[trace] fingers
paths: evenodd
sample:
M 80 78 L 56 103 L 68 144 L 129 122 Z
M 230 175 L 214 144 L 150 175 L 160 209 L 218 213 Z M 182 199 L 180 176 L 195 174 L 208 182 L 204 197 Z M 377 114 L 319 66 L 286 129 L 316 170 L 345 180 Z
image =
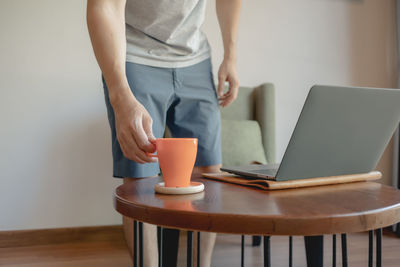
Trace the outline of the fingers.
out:
M 142 163 L 152 162 L 152 160 L 145 155 L 143 156 L 144 152 L 139 149 L 133 137 L 129 131 L 123 131 L 125 132 L 120 132 L 118 136 L 118 140 L 122 151 L 125 157 L 138 163 L 144 164 Z
M 143 119 L 143 129 L 145 133 L 147 138 L 150 143 L 148 146 L 148 150 L 145 151 L 148 152 L 155 152 L 156 146 L 155 148 L 155 144 L 154 144 L 156 139 L 153 134 L 152 130 L 152 126 L 153 122 L 150 116 L 145 116 Z
M 230 95 L 228 96 L 222 100 L 220 101 L 220 105 L 223 107 L 225 107 L 232 103 L 235 99 L 236 98 L 232 95 Z
M 142 116 L 141 116 L 135 119 L 135 121 L 131 123 L 130 128 L 130 130 L 135 140 L 138 147 L 145 152 L 153 152 L 154 150 L 154 146 L 151 142 L 150 144 L 149 138 L 144 129 L 144 124 L 146 124 L 147 131 L 149 131 L 148 127 L 149 128 L 148 124 L 152 124 L 152 122 L 145 119 L 145 122 Z
M 218 72 L 218 96 L 219 104 L 223 107 L 225 107 L 232 103 L 236 98 L 238 93 L 239 83 L 237 78 L 235 62 L 223 59 L 225 60 L 222 63 Z M 229 84 L 229 90 L 224 94 L 224 83 L 227 81 Z
M 144 151 L 137 146 L 135 142 L 136 147 L 135 151 L 135 155 L 139 160 L 145 162 L 143 163 L 157 162 L 158 159 L 150 156 Z
M 237 79 L 229 79 L 229 91 L 219 98 L 219 102 L 222 107 L 225 107 L 231 104 L 237 97 L 239 85 L 239 83 Z
M 224 84 L 225 86 L 226 77 L 225 75 L 219 74 L 218 77 L 218 87 L 217 92 L 219 97 L 222 97 L 224 94 L 224 86 L 225 88 Z
M 155 151 L 155 146 L 153 143 L 149 142 L 149 139 L 144 129 L 143 124 L 143 119 L 139 118 L 134 123 L 130 129 L 136 146 L 135 153 L 136 157 L 145 162 L 157 162 L 157 158 L 153 158 L 147 154 Z M 146 124 L 152 124 L 152 122 L 147 121 Z M 146 126 L 148 131 L 148 126 Z
M 123 153 L 125 157 L 138 163 L 144 163 L 157 162 L 157 158 L 153 158 L 146 153 L 151 153 L 155 151 L 155 145 L 149 142 L 149 138 L 148 138 L 143 126 L 141 118 L 137 118 L 129 127 L 128 130 L 124 130 L 119 132 L 118 139 Z M 146 128 L 148 132 L 151 127 L 152 123 L 151 118 L 146 120 Z M 153 139 L 154 137 L 150 131 L 150 133 Z
M 122 151 L 125 157 L 138 163 L 157 162 L 157 158 L 147 155 L 155 151 L 155 138 L 152 132 L 152 126 L 153 122 L 151 117 L 143 106 L 138 102 L 129 102 L 121 104 L 114 109 L 116 121 L 116 125 L 117 137 Z
M 230 96 L 231 95 L 231 91 L 229 89 L 227 92 L 217 99 L 219 100 L 223 100 Z

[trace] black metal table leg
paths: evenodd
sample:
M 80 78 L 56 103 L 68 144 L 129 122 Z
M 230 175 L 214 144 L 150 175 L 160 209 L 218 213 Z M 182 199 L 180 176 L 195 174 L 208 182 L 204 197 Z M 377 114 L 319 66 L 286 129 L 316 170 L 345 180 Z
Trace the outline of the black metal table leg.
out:
M 193 233 L 192 231 L 188 231 L 187 234 L 187 267 L 193 267 Z
M 133 222 L 133 244 L 132 249 L 133 249 L 132 253 L 133 257 L 133 267 L 137 267 L 137 255 L 138 251 L 137 246 L 137 222 L 135 219 Z
M 270 248 L 270 236 L 265 236 L 263 237 L 264 241 L 264 267 L 270 267 L 271 265 Z
M 373 244 L 374 232 L 375 231 L 371 230 L 369 232 L 369 241 L 368 258 L 368 267 L 372 267 L 373 265 Z
M 348 265 L 347 248 L 347 235 L 345 234 L 341 234 L 342 251 L 342 265 L 343 267 L 347 267 Z
M 336 267 L 336 235 L 333 235 L 332 238 L 332 266 L 335 267 Z
M 381 228 L 376 230 L 376 265 L 377 267 L 381 267 L 382 261 L 382 230 Z
M 162 261 L 164 266 L 177 266 L 177 261 L 179 242 L 179 237 L 180 231 L 175 229 L 165 228 L 164 227 L 162 232 L 163 234 L 162 258 L 163 257 Z
M 396 231 L 395 232 L 397 236 L 400 236 L 400 223 L 397 223 L 396 226 Z
M 197 267 L 200 267 L 201 249 L 200 251 L 201 244 L 200 240 L 201 236 L 200 232 L 198 232 L 197 235 Z
M 143 223 L 141 222 L 139 222 L 139 266 L 142 267 L 144 266 L 144 257 L 143 240 Z
M 157 228 L 158 244 L 158 266 L 161 267 L 163 266 L 162 262 L 163 256 L 162 258 L 163 244 L 163 228 L 159 226 Z
M 245 237 L 243 234 L 241 237 L 241 267 L 244 267 L 244 249 Z
M 307 263 L 307 267 L 319 267 L 323 266 L 323 236 L 304 236 L 306 252 Z
M 292 267 L 293 265 L 293 238 L 291 235 L 289 238 L 289 267 Z
M 261 236 L 252 236 L 252 246 L 260 246 L 261 244 Z

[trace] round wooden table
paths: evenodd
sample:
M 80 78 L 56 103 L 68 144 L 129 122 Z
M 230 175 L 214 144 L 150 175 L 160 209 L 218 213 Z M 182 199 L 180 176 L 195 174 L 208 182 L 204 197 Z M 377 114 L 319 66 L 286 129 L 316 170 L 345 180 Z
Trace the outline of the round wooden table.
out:
M 189 240 L 193 231 L 202 231 L 248 235 L 264 235 L 264 251 L 268 254 L 269 236 L 276 235 L 288 235 L 314 236 L 326 234 L 340 234 L 365 231 L 370 231 L 370 240 L 372 230 L 377 229 L 377 266 L 380 259 L 381 228 L 395 224 L 400 221 L 400 191 L 388 186 L 373 182 L 363 182 L 273 191 L 264 191 L 206 179 L 196 176 L 192 180 L 204 182 L 205 192 L 189 195 L 163 195 L 155 193 L 154 185 L 162 180 L 158 177 L 138 179 L 131 183 L 122 185 L 116 189 L 114 206 L 118 212 L 139 222 L 145 222 L 163 227 L 184 229 L 189 230 Z M 268 267 L 269 255 L 264 255 L 266 262 Z

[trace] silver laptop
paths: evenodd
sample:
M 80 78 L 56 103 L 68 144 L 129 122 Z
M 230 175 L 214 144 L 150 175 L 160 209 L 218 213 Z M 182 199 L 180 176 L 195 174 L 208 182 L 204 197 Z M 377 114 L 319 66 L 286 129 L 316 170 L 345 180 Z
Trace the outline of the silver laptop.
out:
M 224 167 L 220 170 L 245 176 L 276 180 L 287 180 L 370 172 L 374 170 L 384 150 L 395 130 L 400 120 L 400 89 L 364 88 L 328 86 L 317 85 L 311 88 L 308 95 L 282 160 L 281 164 L 259 165 Z

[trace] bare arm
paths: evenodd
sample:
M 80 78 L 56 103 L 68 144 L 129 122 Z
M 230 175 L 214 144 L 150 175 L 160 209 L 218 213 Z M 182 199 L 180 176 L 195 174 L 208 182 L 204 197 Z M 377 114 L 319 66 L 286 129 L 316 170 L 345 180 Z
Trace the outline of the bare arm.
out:
M 220 103 L 224 108 L 235 100 L 238 94 L 239 82 L 237 74 L 236 65 L 237 36 L 241 4 L 241 0 L 216 0 L 216 6 L 217 14 L 222 36 L 224 48 L 224 59 L 219 69 L 218 76 L 218 92 Z M 226 80 L 229 84 L 229 89 L 224 95 L 224 83 Z
M 152 133 L 152 119 L 144 107 L 135 98 L 130 89 L 126 76 L 125 68 L 126 52 L 125 21 L 125 0 L 88 0 L 87 5 L 87 22 L 92 44 L 97 60 L 105 79 L 108 88 L 111 105 L 113 106 L 116 119 L 116 128 L 118 140 L 125 156 L 130 159 L 140 163 L 151 162 L 156 160 L 147 156 L 145 152 L 154 152 L 154 146 L 149 142 L 155 139 Z
M 110 97 L 113 103 L 120 97 L 133 97 L 128 84 L 125 73 L 126 44 L 125 37 L 125 22 L 124 13 L 126 0 L 113 1 L 105 0 L 88 0 L 87 11 L 87 21 L 89 32 L 96 57 L 110 91 Z

